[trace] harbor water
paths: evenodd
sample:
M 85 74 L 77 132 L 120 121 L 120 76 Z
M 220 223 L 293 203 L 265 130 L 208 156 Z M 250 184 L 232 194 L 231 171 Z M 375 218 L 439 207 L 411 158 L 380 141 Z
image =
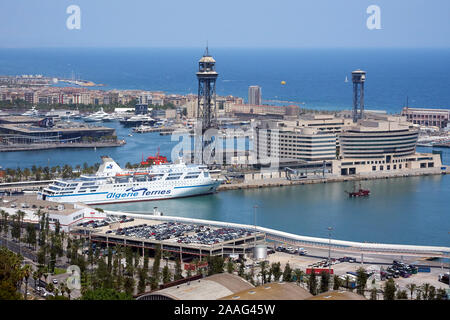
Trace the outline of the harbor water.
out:
M 205 196 L 161 201 L 120 204 L 102 206 L 106 209 L 150 214 L 156 205 L 165 215 L 170 215 L 253 224 L 256 204 L 256 224 L 302 235 L 328 237 L 327 227 L 333 227 L 332 237 L 336 239 L 390 243 L 450 246 L 450 176 L 429 176 L 362 181 L 362 186 L 371 190 L 370 198 L 349 199 L 345 192 L 353 188 L 352 183 L 335 183 L 227 191 Z M 351 71 L 360 68 L 367 71 L 365 103 L 367 109 L 385 110 L 389 113 L 399 113 L 408 95 L 410 107 L 446 107 L 450 98 L 448 75 L 450 71 L 450 50 L 407 49 L 385 50 L 371 49 L 271 50 L 210 48 L 216 60 L 219 76 L 217 87 L 217 94 L 246 97 L 249 84 L 263 87 L 263 99 L 300 102 L 305 108 L 335 110 L 350 109 L 352 85 L 343 81 Z M 79 78 L 106 85 L 100 89 L 131 89 L 154 90 L 183 94 L 196 92 L 196 79 L 197 61 L 203 53 L 202 49 L 0 49 L 0 74 L 42 74 L 46 76 L 69 78 L 72 72 Z M 100 161 L 100 155 L 109 155 L 123 167 L 127 162 L 136 163 L 160 150 L 161 154 L 170 158 L 171 149 L 178 143 L 157 133 L 135 134 L 116 123 L 104 123 L 115 128 L 119 139 L 125 139 L 127 143 L 123 147 L 88 149 L 60 149 L 20 152 L 0 152 L 0 166 L 8 168 L 44 166 L 93 164 Z M 442 149 L 444 164 L 450 165 L 450 149 Z M 418 151 L 431 152 L 432 148 L 418 148 Z

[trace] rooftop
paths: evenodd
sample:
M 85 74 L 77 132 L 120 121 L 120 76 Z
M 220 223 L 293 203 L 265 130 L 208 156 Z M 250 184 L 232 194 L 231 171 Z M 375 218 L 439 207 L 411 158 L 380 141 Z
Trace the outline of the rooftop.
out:
M 308 300 L 367 300 L 364 297 L 356 293 L 342 290 L 340 291 L 329 291 L 312 297 L 307 299 Z
M 0 127 L 2 129 L 6 129 L 24 133 L 33 133 L 37 132 L 44 133 L 72 132 L 83 131 L 96 131 L 100 130 L 113 131 L 115 130 L 112 128 L 100 126 L 91 126 L 83 124 L 79 125 L 63 125 L 59 124 L 55 126 L 50 128 L 34 126 L 29 124 L 2 124 Z
M 264 285 L 254 288 L 241 291 L 234 294 L 223 297 L 221 300 L 302 300 L 307 299 L 313 297 L 308 291 L 294 283 L 280 282 L 278 283 L 268 283 Z
M 252 289 L 252 285 L 240 277 L 232 274 L 225 273 L 221 273 L 204 278 L 179 285 L 163 289 L 155 292 L 154 295 L 162 295 L 175 300 L 217 300 L 223 297 L 229 296 L 241 291 Z

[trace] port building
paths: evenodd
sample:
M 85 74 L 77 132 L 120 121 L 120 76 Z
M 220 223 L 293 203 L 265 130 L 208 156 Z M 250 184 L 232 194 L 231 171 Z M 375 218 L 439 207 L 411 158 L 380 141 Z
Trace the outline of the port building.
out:
M 289 159 L 305 161 L 309 162 L 316 161 L 332 160 L 336 158 L 336 134 L 331 132 L 321 132 L 316 129 L 310 128 L 287 127 L 277 126 L 278 123 L 266 123 L 256 128 L 256 143 L 257 159 L 262 159 L 266 158 L 279 157 L 279 159 Z
M 435 126 L 441 128 L 441 129 L 446 128 L 450 121 L 450 109 L 438 109 L 420 108 L 416 108 L 404 107 L 402 110 L 401 115 L 406 117 L 409 122 L 420 125 L 425 126 Z
M 337 118 L 332 115 L 306 115 L 294 120 L 269 121 L 261 120 L 255 129 L 255 135 L 254 140 L 257 147 L 256 153 L 258 159 L 275 157 L 279 157 L 280 160 L 286 159 L 310 162 L 319 162 L 337 159 L 336 158 L 339 147 L 339 139 L 336 137 L 346 128 L 352 127 L 353 123 L 351 119 Z
M 2 201 L 0 205 L 0 210 L 3 210 L 11 216 L 15 215 L 19 209 L 25 213 L 23 222 L 35 224 L 39 223 L 40 218 L 37 212 L 49 214 L 49 228 L 54 229 L 56 222 L 59 221 L 61 229 L 67 232 L 80 223 L 94 220 L 95 221 L 106 219 L 106 214 L 100 211 L 91 208 L 86 205 L 79 203 L 69 204 L 71 203 L 57 203 L 39 199 L 34 195 L 26 195 L 24 196 L 11 196 L 3 197 Z
M 407 170 L 423 170 L 435 168 L 439 170 L 442 165 L 440 154 L 420 153 L 416 153 L 416 148 L 418 137 L 418 130 L 409 123 L 400 117 L 388 117 L 384 120 L 361 120 L 354 126 L 343 131 L 338 137 L 340 145 L 340 153 L 338 159 L 332 161 L 332 174 L 345 175 L 366 174 L 380 172 L 399 172 Z
M 20 144 L 64 142 L 80 142 L 84 140 L 103 140 L 105 139 L 116 140 L 116 133 L 114 128 L 100 126 L 96 126 L 84 124 L 77 124 L 65 122 L 58 122 L 52 126 L 47 126 L 43 125 L 43 121 L 50 118 L 37 118 L 21 116 L 15 117 L 6 117 L 0 118 L 0 141 L 4 144 Z

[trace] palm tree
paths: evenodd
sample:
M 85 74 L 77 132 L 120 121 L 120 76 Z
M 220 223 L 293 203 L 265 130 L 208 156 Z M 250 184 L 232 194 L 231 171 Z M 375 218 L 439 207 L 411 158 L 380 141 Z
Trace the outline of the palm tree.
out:
M 2 210 L 1 213 L 3 221 L 2 220 L 3 226 L 3 231 L 5 239 L 4 240 L 5 245 L 4 245 L 6 248 L 6 243 L 8 235 L 9 230 L 8 219 L 9 215 L 6 211 Z
M 429 283 L 426 283 L 421 286 L 421 287 L 423 295 L 423 299 L 426 300 L 428 300 L 429 299 L 430 285 Z
M 66 289 L 66 291 L 68 295 L 68 299 L 70 300 L 71 289 L 67 286 Z
M 63 283 L 60 284 L 60 290 L 63 297 L 64 295 L 64 294 L 66 291 L 66 285 Z
M 410 298 L 412 301 L 413 295 L 413 294 L 415 291 L 417 287 L 416 284 L 412 283 L 408 284 L 407 283 L 406 287 L 410 292 Z
M 25 292 L 25 300 L 27 300 L 28 288 L 28 280 L 31 274 L 32 274 L 32 270 L 31 266 L 27 264 L 22 269 L 22 274 L 25 279 L 25 286 L 26 284 Z
M 33 278 L 35 282 L 35 288 L 37 285 L 37 280 L 40 278 L 39 273 L 38 271 L 34 271 L 32 275 Z
M 294 272 L 294 273 L 296 277 L 296 281 L 299 286 L 303 281 L 302 282 L 304 274 L 304 272 L 303 271 L 299 269 L 295 269 Z
M 421 287 L 417 287 L 416 290 L 416 300 L 421 300 L 422 298 L 422 291 Z
M 262 284 L 265 284 L 266 283 L 267 269 L 266 271 L 267 267 L 267 263 L 266 261 L 262 261 L 260 265 L 260 273 L 262 280 Z
M 21 252 L 21 237 L 23 221 L 24 217 L 26 213 L 24 211 L 20 210 L 19 210 L 16 212 L 19 225 L 19 239 L 18 237 L 19 243 L 19 255 Z

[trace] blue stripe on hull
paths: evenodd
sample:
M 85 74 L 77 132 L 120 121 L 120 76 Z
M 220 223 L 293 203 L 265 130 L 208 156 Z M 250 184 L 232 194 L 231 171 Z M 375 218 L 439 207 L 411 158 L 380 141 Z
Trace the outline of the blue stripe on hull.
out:
M 193 194 L 188 191 L 184 192 L 180 195 L 176 196 L 171 196 L 171 195 L 167 197 L 154 199 L 150 198 L 127 199 L 119 200 L 111 199 L 111 201 L 103 201 L 99 199 L 96 203 L 97 199 L 88 200 L 82 201 L 84 200 L 78 200 L 75 202 L 80 202 L 88 204 L 111 204 L 123 202 L 145 201 L 162 200 L 178 198 L 185 197 L 197 196 L 214 193 L 216 188 L 210 188 L 210 190 L 206 190 L 202 192 Z M 84 193 L 78 194 L 56 195 L 44 195 L 48 198 L 60 198 L 78 196 L 82 197 L 86 196 L 107 194 L 111 192 L 99 192 L 97 193 Z M 175 189 L 181 189 L 203 187 L 216 187 L 220 185 L 220 183 L 210 183 L 210 184 L 187 186 L 172 187 Z
M 190 186 L 186 186 L 174 187 L 174 189 L 188 188 L 201 187 L 213 186 L 216 184 L 212 183 L 214 184 L 200 185 Z

